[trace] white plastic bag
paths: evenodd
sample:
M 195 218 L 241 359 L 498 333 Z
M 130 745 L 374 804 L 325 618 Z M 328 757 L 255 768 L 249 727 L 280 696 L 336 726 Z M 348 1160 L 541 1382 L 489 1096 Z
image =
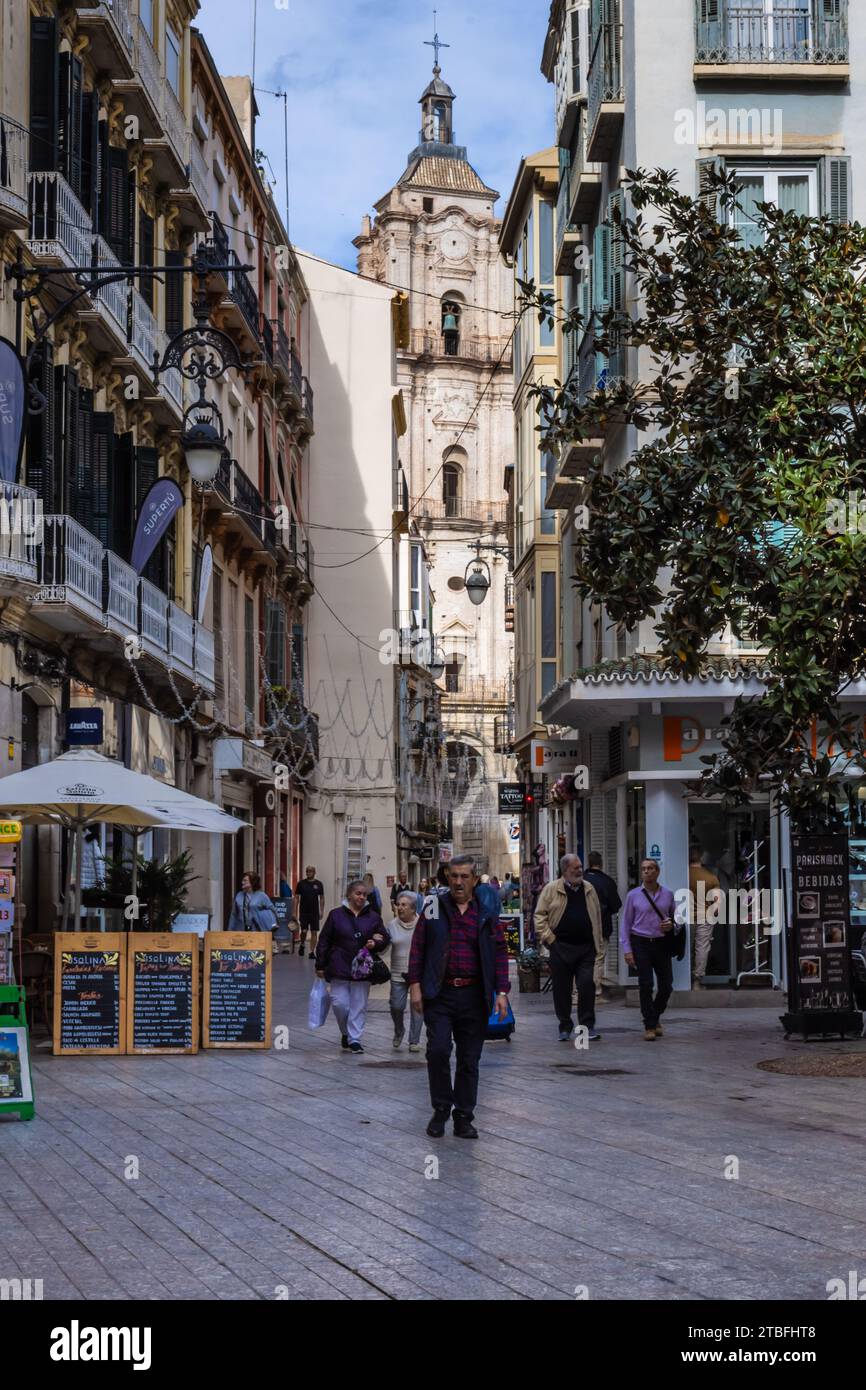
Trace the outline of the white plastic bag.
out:
M 326 1022 L 331 1005 L 331 997 L 325 980 L 316 978 L 313 984 L 309 999 L 308 1012 L 308 1025 L 310 1029 L 317 1029 L 322 1027 Z

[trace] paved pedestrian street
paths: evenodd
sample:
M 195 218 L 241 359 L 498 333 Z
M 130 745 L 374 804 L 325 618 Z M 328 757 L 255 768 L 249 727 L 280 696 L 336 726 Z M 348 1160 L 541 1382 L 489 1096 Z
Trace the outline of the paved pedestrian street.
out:
M 428 1139 L 425 1057 L 393 1052 L 386 999 L 372 1002 L 363 1058 L 340 1051 L 333 1018 L 315 1035 L 305 1027 L 310 961 L 285 956 L 274 960 L 274 1026 L 289 1026 L 288 1050 L 203 1052 L 195 1057 L 58 1058 L 35 1049 L 36 1117 L 32 1122 L 5 1121 L 0 1129 L 0 1276 L 43 1280 L 44 1299 L 659 1300 L 827 1300 L 827 1281 L 866 1268 L 862 1154 L 866 1133 L 863 1080 L 790 1077 L 759 1070 L 758 1062 L 809 1051 L 801 1042 L 784 1043 L 773 1009 L 670 1009 L 664 1040 L 645 1044 L 636 1009 L 606 1003 L 599 1010 L 604 1037 L 586 1053 L 559 1042 L 549 996 L 515 996 L 518 1029 L 512 1042 L 485 1045 L 475 1142 Z M 853 1042 L 823 1047 L 861 1053 L 866 1044 Z

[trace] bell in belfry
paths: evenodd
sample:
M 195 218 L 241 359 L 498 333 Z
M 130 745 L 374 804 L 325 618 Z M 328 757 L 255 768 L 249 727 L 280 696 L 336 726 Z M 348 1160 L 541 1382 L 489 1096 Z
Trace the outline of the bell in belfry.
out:
M 443 332 L 448 333 L 456 333 L 458 330 L 458 320 L 456 314 L 453 310 L 449 310 L 444 313 L 443 320 Z

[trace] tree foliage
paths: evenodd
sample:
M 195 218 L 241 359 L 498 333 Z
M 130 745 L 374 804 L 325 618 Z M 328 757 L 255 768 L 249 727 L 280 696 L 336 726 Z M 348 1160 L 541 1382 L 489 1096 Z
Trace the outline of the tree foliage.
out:
M 863 677 L 866 664 L 866 601 L 862 579 L 866 540 L 856 514 L 841 517 L 851 493 L 866 498 L 866 229 L 759 205 L 760 244 L 746 245 L 730 222 L 730 209 L 738 206 L 735 176 L 712 174 L 704 197 L 694 199 L 678 191 L 672 172 L 629 173 L 625 185 L 632 216 L 612 215 L 635 292 L 627 313 L 609 310 L 586 325 L 578 312 L 564 315 L 563 332 L 580 338 L 595 331 L 595 348 L 608 356 L 624 344 L 639 351 L 636 381 L 601 380 L 582 392 L 575 372 L 568 381 L 537 390 L 546 446 L 558 453 L 568 442 L 610 436 L 620 427 L 634 427 L 626 466 L 613 472 L 598 457 L 586 480 L 590 527 L 577 535 L 576 585 L 580 594 L 604 605 L 611 620 L 630 629 L 654 614 L 660 665 L 687 678 L 702 672 L 709 642 L 727 628 L 755 640 L 766 656 L 765 695 L 739 699 L 725 725 L 724 753 L 709 763 L 703 789 L 742 802 L 759 786 L 774 785 L 795 816 L 823 802 L 842 770 L 839 761 L 813 756 L 810 734 L 815 726 L 838 739 L 857 765 L 866 769 L 863 729 L 841 713 L 846 688 Z M 552 322 L 561 316 L 559 306 L 528 283 L 524 300 Z

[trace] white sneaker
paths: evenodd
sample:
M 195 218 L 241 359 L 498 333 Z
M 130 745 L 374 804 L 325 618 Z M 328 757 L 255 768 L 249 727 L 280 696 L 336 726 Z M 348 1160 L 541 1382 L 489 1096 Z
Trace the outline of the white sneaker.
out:
M 422 1050 L 421 1045 L 422 1044 L 417 1043 L 413 1044 L 410 1044 L 408 1049 L 410 1053 L 418 1053 Z
M 394 1050 L 398 1050 L 402 1045 L 404 1034 L 395 1035 L 392 1041 L 392 1046 Z

